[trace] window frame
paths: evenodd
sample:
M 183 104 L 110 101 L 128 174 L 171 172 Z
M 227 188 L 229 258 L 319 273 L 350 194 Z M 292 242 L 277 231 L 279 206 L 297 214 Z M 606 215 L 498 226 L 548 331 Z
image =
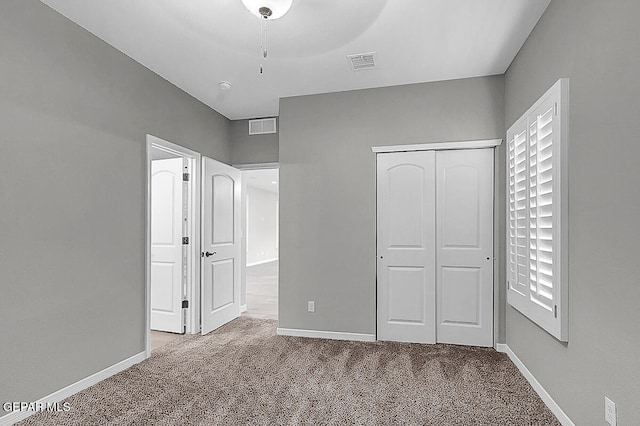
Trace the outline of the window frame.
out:
M 507 303 L 559 340 L 563 342 L 568 342 L 568 160 L 569 128 L 568 124 L 569 104 L 569 80 L 565 78 L 559 80 L 507 130 L 506 159 L 506 250 Z M 530 195 L 531 191 L 530 178 L 531 157 L 530 126 L 540 120 L 542 106 L 548 108 L 550 104 L 555 108 L 552 118 L 553 133 L 552 140 L 552 238 L 553 280 L 551 293 L 553 308 L 544 307 L 532 299 L 531 278 L 532 272 L 530 252 L 532 234 L 530 224 L 532 216 L 530 210 Z M 527 266 L 524 286 L 518 282 L 517 237 L 517 205 L 515 171 L 516 161 L 514 145 L 514 180 L 511 182 L 511 148 L 514 143 L 514 136 L 520 135 L 525 131 L 525 222 L 526 244 L 525 249 Z M 537 231 L 542 228 L 536 216 L 536 239 Z M 541 184 L 536 182 L 536 194 L 540 192 Z M 512 224 L 517 238 L 512 240 Z M 511 188 L 514 192 L 514 202 L 511 201 Z M 537 282 L 539 274 L 533 269 Z M 514 215 L 512 220 L 511 209 L 514 205 Z M 515 258 L 511 252 L 516 252 Z

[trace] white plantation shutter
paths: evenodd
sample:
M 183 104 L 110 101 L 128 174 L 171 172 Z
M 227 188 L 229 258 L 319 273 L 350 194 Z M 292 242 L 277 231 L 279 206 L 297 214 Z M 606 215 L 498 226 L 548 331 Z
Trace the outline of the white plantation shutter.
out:
M 553 244 L 554 238 L 553 229 L 553 124 L 554 106 L 544 105 L 545 111 L 540 114 L 529 117 L 529 219 L 529 232 L 530 236 L 529 253 L 529 262 L 531 299 L 545 309 L 551 312 L 554 308 L 553 285 Z
M 508 303 L 560 340 L 567 341 L 567 310 L 566 193 L 567 167 L 566 163 L 567 139 L 568 81 L 561 79 L 519 120 L 507 132 L 508 147 L 507 176 L 507 250 Z
M 513 290 L 519 292 L 522 296 L 526 295 L 528 285 L 527 268 L 528 263 L 527 240 L 527 187 L 526 182 L 527 178 L 526 171 L 527 154 L 526 121 L 521 120 L 511 129 L 515 127 L 516 132 L 509 140 L 508 148 L 509 152 L 509 168 L 508 172 L 509 180 L 508 208 L 509 228 L 508 232 L 509 238 L 509 280 L 512 285 Z

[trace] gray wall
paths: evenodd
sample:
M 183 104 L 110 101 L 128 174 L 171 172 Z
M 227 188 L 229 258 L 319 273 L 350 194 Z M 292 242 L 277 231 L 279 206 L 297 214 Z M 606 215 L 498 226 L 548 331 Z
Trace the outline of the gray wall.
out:
M 506 342 L 577 425 L 604 425 L 604 395 L 608 396 L 617 403 L 619 425 L 640 425 L 640 281 L 635 267 L 640 257 L 640 202 L 638 186 L 640 182 L 640 144 L 637 139 L 640 134 L 640 34 L 638 27 L 640 4 L 637 0 L 616 1 L 554 0 L 506 73 L 506 127 L 508 127 L 560 77 L 570 77 L 569 224 L 569 344 L 563 345 L 508 305 L 506 311 Z
M 278 162 L 279 154 L 279 150 L 278 133 L 261 135 L 249 135 L 248 130 L 248 120 L 233 120 L 230 126 L 231 148 L 231 164 L 235 165 L 246 164 L 273 163 Z M 280 121 L 277 118 L 277 129 Z
M 33 401 L 144 350 L 145 161 L 145 134 L 150 133 L 223 161 L 229 161 L 229 121 L 36 0 L 2 0 L 0 4 L 0 247 L 0 401 Z
M 489 77 L 281 99 L 280 105 L 280 253 L 279 326 L 287 328 L 363 333 L 375 333 L 376 267 L 375 250 L 376 222 L 376 179 L 375 156 L 370 150 L 372 146 L 464 140 L 502 138 L 504 133 L 504 82 L 502 76 Z M 316 314 L 307 313 L 307 300 L 316 300 Z M 496 184 L 503 188 L 503 184 L 498 177 Z

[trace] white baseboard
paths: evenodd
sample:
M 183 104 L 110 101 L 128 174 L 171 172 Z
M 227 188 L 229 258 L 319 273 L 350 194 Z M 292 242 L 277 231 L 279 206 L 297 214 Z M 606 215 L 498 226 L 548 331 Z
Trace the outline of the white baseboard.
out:
M 499 352 L 506 353 L 510 359 L 517 367 L 546 405 L 563 426 L 576 426 L 569 417 L 553 399 L 551 396 L 538 381 L 525 365 L 510 348 L 507 344 L 497 343 L 495 349 Z
M 245 304 L 246 305 L 241 305 L 240 308 L 240 313 L 242 313 L 247 311 L 247 305 Z
M 117 363 L 100 371 L 63 388 L 44 397 L 34 402 L 43 404 L 60 402 L 69 397 L 132 366 L 146 359 L 146 352 L 142 352 Z M 8 426 L 25 419 L 37 412 L 32 411 L 15 411 L 0 417 L 0 426 Z M 25 402 L 32 402 L 30 401 L 22 401 Z
M 325 339 L 358 341 L 371 342 L 376 341 L 376 336 L 372 334 L 367 334 L 344 332 L 322 331 L 297 329 L 277 328 L 277 335 L 300 337 L 317 338 Z
M 274 258 L 272 259 L 262 260 L 260 261 L 249 263 L 246 264 L 247 267 L 255 266 L 259 265 L 273 262 L 278 261 L 278 258 Z

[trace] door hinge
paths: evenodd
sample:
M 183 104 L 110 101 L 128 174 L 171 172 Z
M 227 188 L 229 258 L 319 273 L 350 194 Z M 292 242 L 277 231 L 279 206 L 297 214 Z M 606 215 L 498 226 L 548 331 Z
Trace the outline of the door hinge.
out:
M 557 116 L 558 114 L 558 105 L 556 101 L 554 111 L 554 115 Z
M 189 237 L 183 237 L 182 240 L 182 244 L 184 245 L 188 245 L 189 243 Z
M 557 318 L 557 305 L 554 305 L 554 318 Z
M 184 309 L 189 307 L 189 301 L 187 300 L 183 300 L 182 303 L 182 308 Z
M 189 173 L 183 173 L 183 181 L 188 182 L 190 178 L 190 177 Z

